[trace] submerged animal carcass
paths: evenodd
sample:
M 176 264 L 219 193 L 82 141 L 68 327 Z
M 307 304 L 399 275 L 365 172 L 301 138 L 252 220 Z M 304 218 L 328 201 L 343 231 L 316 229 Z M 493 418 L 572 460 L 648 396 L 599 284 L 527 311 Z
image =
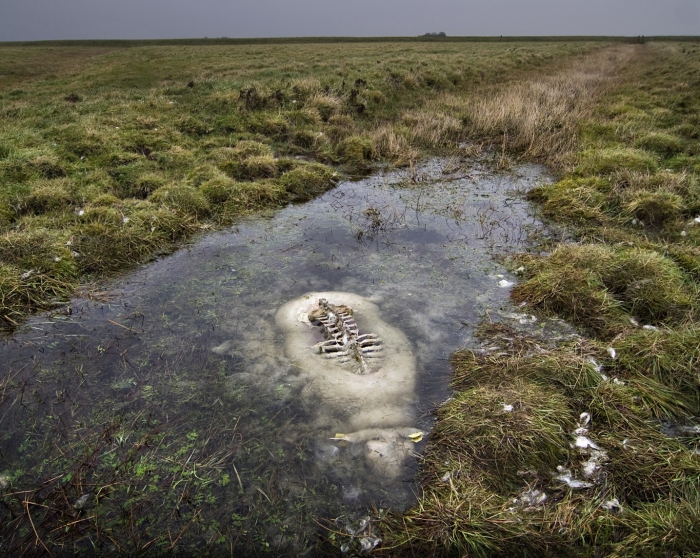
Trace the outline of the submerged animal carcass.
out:
M 344 292 L 314 292 L 290 301 L 279 309 L 276 315 L 276 323 L 285 335 L 285 354 L 293 363 L 303 387 L 302 395 L 315 417 L 316 426 L 334 440 L 351 444 L 356 449 L 361 446 L 366 462 L 375 474 L 390 478 L 397 477 L 414 443 L 422 436 L 412 425 L 415 396 L 416 363 L 407 338 L 400 330 L 381 319 L 377 305 L 356 294 Z

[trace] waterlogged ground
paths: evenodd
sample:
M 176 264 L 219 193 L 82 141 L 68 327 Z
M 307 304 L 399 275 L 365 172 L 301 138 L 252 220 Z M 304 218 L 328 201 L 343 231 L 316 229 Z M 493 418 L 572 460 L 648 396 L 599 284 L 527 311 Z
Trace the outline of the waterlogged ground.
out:
M 0 388 L 0 553 L 27 555 L 46 549 L 54 553 L 165 553 L 175 549 L 220 554 L 242 551 L 252 554 L 311 555 L 334 545 L 352 554 L 376 544 L 367 510 L 401 509 L 415 502 L 417 459 L 413 456 L 398 479 L 378 478 L 351 444 L 329 440 L 329 430 L 311 425 L 323 403 L 305 401 L 283 349 L 283 334 L 275 327 L 274 314 L 281 305 L 310 291 L 349 291 L 370 299 L 380 306 L 381 318 L 406 333 L 418 365 L 414 427 L 429 433 L 432 409 L 449 395 L 449 354 L 460 346 L 474 345 L 473 330 L 484 316 L 534 328 L 544 327 L 508 304 L 508 288 L 515 279 L 498 259 L 544 233 L 521 197 L 523 191 L 546 179 L 541 168 L 526 165 L 506 174 L 493 172 L 479 162 L 433 160 L 422 167 L 344 183 L 315 201 L 251 219 L 232 229 L 204 237 L 191 246 L 71 302 L 70 309 L 33 318 L 21 331 L 2 340 Z M 413 447 L 418 457 L 428 436 Z

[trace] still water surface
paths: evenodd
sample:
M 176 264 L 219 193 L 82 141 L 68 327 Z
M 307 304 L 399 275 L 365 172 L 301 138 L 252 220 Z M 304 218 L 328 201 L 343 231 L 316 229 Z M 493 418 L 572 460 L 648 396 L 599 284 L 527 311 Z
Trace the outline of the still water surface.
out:
M 540 167 L 523 166 L 499 175 L 478 162 L 439 158 L 411 171 L 386 172 L 357 182 L 345 182 L 314 201 L 249 219 L 230 229 L 205 236 L 192 245 L 109 283 L 101 292 L 71 302 L 72 314 L 34 316 L 21 331 L 1 341 L 0 468 L 8 504 L 0 510 L 3 549 L 29 548 L 36 536 L 20 513 L 23 499 L 55 510 L 52 514 L 37 506 L 33 518 L 37 532 L 50 544 L 100 549 L 104 552 L 163 552 L 171 548 L 243 549 L 294 555 L 313 550 L 321 521 L 340 517 L 333 529 L 352 536 L 368 507 L 402 509 L 415 501 L 417 461 L 431 430 L 431 411 L 449 395 L 449 356 L 457 347 L 474 345 L 474 328 L 485 315 L 504 320 L 518 312 L 508 304 L 509 285 L 516 280 L 498 261 L 499 256 L 520 251 L 543 230 L 523 199 L 522 192 L 547 179 Z M 344 393 L 304 395 L 311 379 L 298 372 L 305 364 L 285 353 L 285 333 L 274 323 L 277 310 L 291 300 L 317 290 L 351 292 L 377 305 L 381 320 L 402 332 L 416 366 L 411 429 L 427 433 L 422 441 L 414 442 L 399 474 L 386 476 L 369 466 L 357 444 L 331 439 L 338 427 L 329 415 Z M 87 524 L 58 529 L 72 518 Z M 363 525 L 361 534 L 372 544 L 371 529 Z

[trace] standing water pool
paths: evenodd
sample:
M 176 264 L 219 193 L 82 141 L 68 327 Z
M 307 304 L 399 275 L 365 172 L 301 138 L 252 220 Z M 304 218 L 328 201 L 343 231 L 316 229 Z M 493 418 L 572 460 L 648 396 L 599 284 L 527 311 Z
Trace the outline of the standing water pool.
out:
M 71 311 L 35 316 L 18 332 L 1 340 L 0 369 L 0 553 L 21 555 L 49 549 L 54 554 L 163 554 L 175 551 L 219 555 L 312 555 L 329 542 L 350 553 L 369 549 L 379 543 L 369 518 L 409 506 L 416 500 L 418 463 L 431 429 L 431 411 L 449 395 L 449 354 L 463 345 L 474 345 L 474 328 L 486 314 L 506 320 L 519 318 L 507 299 L 514 279 L 499 262 L 501 256 L 522 250 L 544 229 L 531 213 L 521 193 L 547 178 L 540 166 L 521 166 L 503 175 L 476 161 L 436 158 L 413 170 L 387 172 L 356 182 L 345 182 L 316 200 L 251 218 L 147 265 L 71 302 Z

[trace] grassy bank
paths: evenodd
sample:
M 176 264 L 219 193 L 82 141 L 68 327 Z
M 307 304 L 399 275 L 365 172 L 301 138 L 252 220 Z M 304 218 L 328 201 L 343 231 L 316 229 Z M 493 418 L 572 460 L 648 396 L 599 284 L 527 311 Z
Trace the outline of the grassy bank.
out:
M 698 549 L 700 468 L 697 418 L 700 413 L 700 331 L 698 324 L 700 273 L 700 165 L 700 48 L 683 44 L 652 44 L 637 48 L 604 87 L 596 103 L 570 106 L 588 72 L 566 71 L 547 80 L 527 80 L 499 95 L 481 100 L 481 116 L 474 113 L 472 133 L 525 157 L 539 157 L 550 163 L 562 179 L 529 193 L 547 218 L 575 233 L 571 242 L 543 247 L 544 253 L 519 256 L 512 263 L 522 276 L 511 297 L 541 315 L 564 317 L 577 325 L 586 336 L 558 344 L 521 334 L 501 324 L 482 323 L 483 350 L 462 350 L 453 356 L 455 396 L 437 410 L 437 425 L 424 461 L 424 494 L 414 510 L 385 524 L 384 555 L 555 556 L 692 556 Z
M 424 154 L 453 147 L 466 138 L 466 110 L 434 111 L 425 104 L 449 91 L 462 100 L 492 84 L 503 84 L 534 71 L 551 71 L 571 56 L 599 48 L 600 42 L 459 43 L 427 42 L 332 44 L 302 44 L 150 46 L 99 44 L 83 46 L 3 46 L 0 50 L 0 263 L 0 328 L 15 328 L 28 311 L 61 303 L 79 283 L 125 269 L 169 250 L 202 229 L 227 223 L 252 210 L 305 200 L 331 187 L 338 178 L 337 169 L 351 175 L 365 172 L 379 162 L 405 166 Z

